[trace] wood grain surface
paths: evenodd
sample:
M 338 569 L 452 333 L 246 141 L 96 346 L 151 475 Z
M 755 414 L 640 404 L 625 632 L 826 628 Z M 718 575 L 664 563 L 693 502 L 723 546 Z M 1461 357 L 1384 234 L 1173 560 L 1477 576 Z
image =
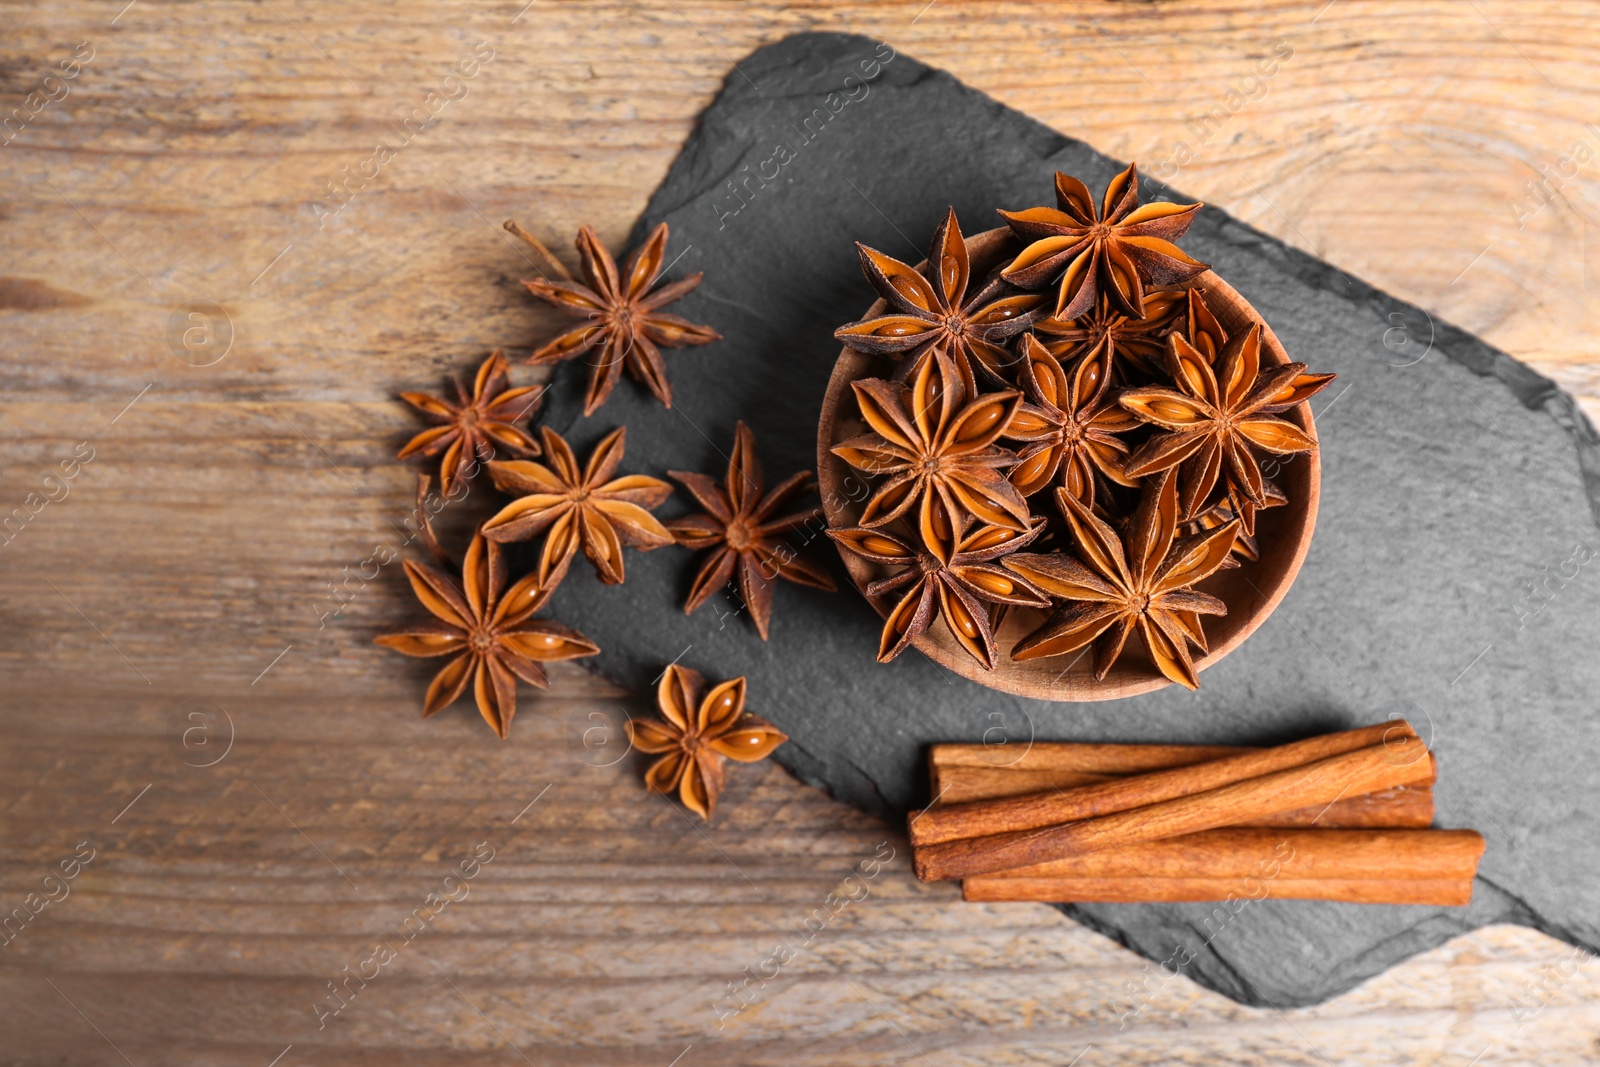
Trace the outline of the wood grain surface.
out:
M 0 1063 L 17 1065 L 606 1064 L 1579 1064 L 1596 1060 L 1600 969 L 1560 942 L 1521 928 L 1486 929 L 1454 941 L 1315 1009 L 1244 1009 L 1034 904 L 962 905 L 956 887 L 916 884 L 899 834 L 768 767 L 737 768 L 717 820 L 704 828 L 641 788 L 635 758 L 618 759 L 618 716 L 640 707 L 574 668 L 558 671 L 549 699 L 525 698 L 509 742 L 496 741 L 466 704 L 420 722 L 427 669 L 370 644 L 414 611 L 397 567 L 368 562 L 401 543 L 415 474 L 391 458 L 416 425 L 395 394 L 466 372 L 493 346 L 523 356 L 558 323 L 516 284 L 534 268 L 498 224 L 512 216 L 563 252 L 581 221 L 620 242 L 705 105 L 742 55 L 796 30 L 835 29 L 870 34 L 1504 347 L 1600 408 L 1600 344 L 1590 279 L 1600 92 L 1592 55 L 1600 11 L 1565 3 L 994 4 L 467 4 L 68 0 L 0 7 L 0 469 L 0 669 L 0 920 L 22 907 L 0 947 Z M 379 167 L 372 148 L 433 92 L 433 119 Z M 459 532 L 489 504 L 477 492 L 446 527 Z M 845 877 L 888 849 L 895 855 L 872 879 Z M 428 917 L 430 893 L 459 896 Z

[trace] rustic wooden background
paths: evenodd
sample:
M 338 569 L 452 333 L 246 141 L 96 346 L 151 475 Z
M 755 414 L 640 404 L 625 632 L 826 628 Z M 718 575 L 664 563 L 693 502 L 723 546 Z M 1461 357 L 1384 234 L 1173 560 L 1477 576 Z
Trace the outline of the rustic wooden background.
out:
M 1589 157 L 1600 151 L 1597 9 L 1564 3 L 1399 3 L 735 4 L 355 3 L 69 0 L 0 7 L 0 117 L 22 115 L 0 137 L 0 517 L 24 509 L 1 546 L 0 914 L 20 906 L 75 849 L 94 860 L 0 950 L 0 1062 L 7 1064 L 671 1064 L 1592 1063 L 1600 1050 L 1600 969 L 1556 940 L 1516 927 L 1467 935 L 1314 1010 L 1250 1010 L 1175 978 L 1040 905 L 962 906 L 953 887 L 915 884 L 898 834 L 769 768 L 740 770 L 717 820 L 704 829 L 641 788 L 633 759 L 612 763 L 623 700 L 577 670 L 561 671 L 549 700 L 526 699 L 509 743 L 497 743 L 466 704 L 420 722 L 425 671 L 370 644 L 412 610 L 396 567 L 363 566 L 381 546 L 395 546 L 415 475 L 390 458 L 414 424 L 394 395 L 469 369 L 492 346 L 523 353 L 557 323 L 517 290 L 528 264 L 497 226 L 513 215 L 561 249 L 584 220 L 619 242 L 732 64 L 759 44 L 814 27 L 870 33 L 1109 153 L 1157 168 L 1183 140 L 1194 154 L 1173 183 L 1507 348 L 1600 409 L 1600 355 L 1587 235 L 1600 212 Z M 313 207 L 481 40 L 495 51 L 466 92 L 329 220 Z M 314 1006 L 485 840 L 494 861 L 322 1029 Z M 886 840 L 898 858 L 734 1016 L 725 995 Z M 43 481 L 82 441 L 94 451 L 73 480 Z M 77 51 L 88 60 L 71 81 L 44 81 Z M 1257 61 L 1288 46 L 1273 78 L 1259 79 Z M 210 335 L 178 336 L 210 304 Z

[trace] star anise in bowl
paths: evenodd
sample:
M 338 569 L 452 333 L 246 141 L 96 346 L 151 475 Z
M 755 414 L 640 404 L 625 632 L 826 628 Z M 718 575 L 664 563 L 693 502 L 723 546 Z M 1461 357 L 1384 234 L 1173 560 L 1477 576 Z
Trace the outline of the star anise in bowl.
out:
M 940 223 L 929 261 L 912 268 L 862 247 L 863 272 L 882 298 L 836 334 L 843 341 L 819 422 L 818 475 L 828 526 L 853 581 L 884 620 L 878 659 L 893 660 L 909 647 L 984 685 L 1022 695 L 1060 700 L 1100 700 L 1199 682 L 1199 672 L 1238 646 L 1263 622 L 1289 588 L 1308 547 L 1317 511 L 1320 467 L 1308 400 L 1332 380 L 1292 361 L 1260 315 L 1216 274 L 1179 247 L 1200 206 L 1141 199 L 1133 166 L 1114 177 L 1099 200 L 1075 177 L 1057 175 L 1055 206 L 1002 213 L 1010 225 L 966 238 L 961 255 L 950 244 L 961 232 L 953 211 Z M 1021 328 L 992 331 L 974 346 L 964 323 L 1013 307 Z

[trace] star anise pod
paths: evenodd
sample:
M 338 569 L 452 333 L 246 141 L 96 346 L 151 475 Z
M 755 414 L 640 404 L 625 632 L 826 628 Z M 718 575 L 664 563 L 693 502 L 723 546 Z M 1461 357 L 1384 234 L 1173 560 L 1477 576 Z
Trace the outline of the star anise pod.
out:
M 1263 476 L 1263 502 L 1259 504 L 1252 500 L 1230 481 L 1227 496 L 1216 506 L 1232 517 L 1239 518 L 1241 525 L 1241 538 L 1247 537 L 1254 543 L 1257 513 L 1261 510 L 1287 504 L 1288 497 L 1273 480 Z
M 1099 209 L 1084 182 L 1059 172 L 1055 175 L 1058 209 L 1040 207 L 1014 213 L 1001 211 L 1017 236 L 1030 243 L 1002 273 L 1002 277 L 1024 289 L 1039 289 L 1056 282 L 1057 298 L 1051 317 L 1061 320 L 1074 319 L 1094 307 L 1097 296 L 1103 291 L 1118 310 L 1133 318 L 1145 318 L 1145 289 L 1183 283 L 1208 269 L 1171 243 L 1187 232 L 1200 206 L 1155 202 L 1139 206 L 1137 168 L 1132 164 L 1110 181 Z
M 1034 495 L 1058 478 L 1073 497 L 1093 506 L 1097 482 L 1108 481 L 1131 487 L 1139 483 L 1122 473 L 1130 448 L 1118 435 L 1136 428 L 1140 423 L 1117 404 L 1098 352 L 1086 352 L 1068 370 L 1030 334 L 1021 341 L 1023 386 L 1029 402 L 1020 407 L 1003 437 L 1027 442 L 1010 474 L 1010 481 L 1024 497 Z
M 1023 330 L 1045 309 L 1045 295 L 1015 292 L 998 277 L 968 296 L 970 268 L 966 244 L 952 207 L 934 234 L 926 273 L 857 242 L 863 274 L 889 306 L 887 315 L 846 325 L 835 331 L 834 338 L 862 352 L 911 359 L 910 370 L 915 371 L 915 360 L 936 348 L 951 355 L 969 395 L 976 395 L 978 379 L 1004 385 L 1004 371 L 1013 359 L 1002 343 Z
M 890 662 L 941 617 L 961 647 L 987 670 L 993 670 L 998 657 L 989 605 L 1047 607 L 1050 600 L 1026 578 L 995 565 L 993 561 L 1034 541 L 1045 528 L 1041 520 L 1022 532 L 999 526 L 980 526 L 965 536 L 947 563 L 879 529 L 859 528 L 829 531 L 829 535 L 851 552 L 873 562 L 905 568 L 898 573 L 867 585 L 865 593 L 875 597 L 901 589 L 906 589 L 887 616 L 880 640 L 878 662 Z
M 797 473 L 764 495 L 763 474 L 753 434 L 741 420 L 724 482 L 719 486 L 712 477 L 692 472 L 669 471 L 707 511 L 664 524 L 679 545 L 695 549 L 714 548 L 695 578 L 684 611 L 692 614 L 718 589 L 726 585 L 737 569 L 740 593 L 762 639 L 768 639 L 773 583 L 780 579 L 833 592 L 837 587 L 826 571 L 799 556 L 782 535 L 822 516 L 822 507 L 780 516 L 775 513 L 798 493 L 810 487 L 811 471 Z
M 991 391 L 963 404 L 964 392 L 948 356 L 935 350 L 906 384 L 876 379 L 852 382 L 862 415 L 873 432 L 852 438 L 831 449 L 854 468 L 869 474 L 886 476 L 864 508 L 859 524 L 867 528 L 885 525 L 916 507 L 915 524 L 930 552 L 941 561 L 949 562 L 970 516 L 985 524 L 1025 531 L 1031 522 L 1027 502 L 998 471 L 1015 463 L 1015 455 L 994 445 L 1016 414 L 1022 396 L 1013 390 Z
M 623 545 L 649 550 L 673 543 L 672 534 L 648 512 L 669 497 L 673 488 L 662 480 L 642 475 L 613 477 L 625 451 L 625 426 L 607 435 L 596 447 L 582 469 L 568 442 L 548 427 L 540 427 L 547 464 L 530 461 L 495 461 L 488 465 L 496 488 L 517 498 L 484 524 L 483 535 L 495 542 L 526 541 L 547 531 L 536 573 L 539 586 L 552 590 L 562 579 L 580 544 L 602 582 L 615 585 L 624 581 Z
M 1182 526 L 1182 532 L 1190 535 L 1214 529 L 1238 518 L 1240 525 L 1228 566 L 1240 565 L 1231 557 L 1250 562 L 1259 560 L 1259 548 L 1254 532 L 1255 514 L 1261 509 L 1247 499 L 1235 493 L 1202 513 L 1192 521 Z M 1287 504 L 1288 498 L 1272 479 L 1263 479 L 1266 501 L 1262 508 L 1269 508 Z
M 1306 364 L 1293 363 L 1262 370 L 1260 364 L 1261 324 L 1230 339 L 1219 356 L 1216 369 L 1180 334 L 1168 338 L 1168 368 L 1176 387 L 1152 386 L 1124 390 L 1118 401 L 1137 418 L 1165 429 L 1134 451 L 1125 470 L 1130 477 L 1142 477 L 1177 466 L 1183 518 L 1193 518 L 1205 506 L 1225 468 L 1229 485 L 1258 507 L 1266 503 L 1263 477 L 1255 449 L 1281 455 L 1310 451 L 1317 445 L 1301 428 L 1275 415 L 1319 392 L 1335 376 L 1306 374 Z
M 1206 647 L 1198 616 L 1227 614 L 1223 601 L 1190 588 L 1222 567 L 1229 556 L 1238 527 L 1235 521 L 1194 537 L 1174 541 L 1179 521 L 1176 484 L 1171 472 L 1164 472 L 1146 487 L 1126 541 L 1082 503 L 1058 488 L 1056 498 L 1075 536 L 1081 561 L 1062 554 L 1014 554 L 1003 559 L 1004 566 L 1065 603 L 1045 624 L 1016 644 L 1011 657 L 1019 661 L 1063 655 L 1094 645 L 1094 676 L 1102 681 L 1123 650 L 1130 635 L 1137 628 L 1161 674 L 1193 690 L 1199 686 L 1189 646 Z
M 643 752 L 662 756 L 646 771 L 645 782 L 650 789 L 663 793 L 677 791 L 682 802 L 703 819 L 710 819 L 724 784 L 724 758 L 746 763 L 762 760 L 789 738 L 766 720 L 745 712 L 746 685 L 743 677 L 714 686 L 702 699 L 703 678 L 698 672 L 674 664 L 667 667 L 658 685 L 657 701 L 661 722 L 632 718 L 626 726 L 633 746 Z
M 1129 365 L 1144 373 L 1159 372 L 1164 363 L 1165 337 L 1179 320 L 1185 305 L 1184 290 L 1146 293 L 1144 304 L 1145 317 L 1129 317 L 1112 304 L 1108 296 L 1102 294 L 1091 309 L 1073 319 L 1044 318 L 1034 323 L 1033 328 L 1046 348 L 1064 363 L 1076 358 L 1089 357 L 1101 363 L 1115 376 L 1125 381 Z
M 1226 346 L 1229 336 L 1211 310 L 1202 287 L 1196 286 L 1188 289 L 1185 307 L 1181 310 L 1183 315 L 1173 330 L 1181 334 L 1207 363 L 1215 365 L 1219 354 Z M 1163 354 L 1158 354 L 1155 364 L 1163 363 Z
M 438 568 L 406 560 L 403 565 L 417 599 L 440 622 L 376 638 L 376 643 L 414 657 L 452 656 L 431 682 L 425 698 L 424 718 L 452 704 L 471 683 L 481 716 L 502 740 L 507 737 L 516 709 L 516 682 L 518 678 L 542 689 L 548 685 L 543 663 L 592 656 L 601 649 L 577 631 L 552 621 L 530 618 L 546 601 L 549 592 L 530 574 L 506 589 L 507 572 L 499 546 L 478 533 L 474 536 L 463 563 L 460 585 Z
M 416 434 L 396 456 L 401 460 L 418 453 L 430 457 L 444 453 L 440 465 L 441 492 L 449 494 L 469 456 L 485 462 L 493 458 L 497 446 L 517 456 L 539 455 L 539 446 L 529 434 L 515 425 L 538 407 L 542 399 L 543 386 L 511 389 L 506 360 L 498 349 L 479 366 L 470 397 L 458 378 L 454 381 L 458 401 L 419 392 L 402 392 L 401 398 L 437 425 Z
M 620 376 L 623 365 L 665 405 L 671 407 L 671 389 L 660 349 L 708 344 L 722 337 L 716 330 L 658 310 L 696 289 L 704 275 L 697 273 L 649 292 L 661 272 L 669 228 L 662 222 L 628 258 L 619 276 L 617 265 L 592 228 L 583 225 L 576 242 L 586 286 L 575 281 L 540 279 L 523 281 L 533 295 L 586 322 L 563 333 L 533 353 L 529 362 L 540 365 L 560 362 L 593 352 L 585 401 L 586 416 L 605 403 Z

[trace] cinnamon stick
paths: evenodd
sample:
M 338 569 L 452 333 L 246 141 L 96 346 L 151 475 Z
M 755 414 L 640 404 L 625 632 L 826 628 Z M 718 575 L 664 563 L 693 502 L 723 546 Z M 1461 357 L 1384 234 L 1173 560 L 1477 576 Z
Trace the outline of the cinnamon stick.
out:
M 1053 810 L 1089 812 L 1058 824 L 945 841 L 913 849 L 917 876 L 924 881 L 969 877 L 1071 856 L 1079 853 L 1249 822 L 1260 817 L 1404 785 L 1433 781 L 1435 771 L 1431 754 L 1414 734 L 1239 779 L 1240 767 L 1272 767 L 1283 762 L 1285 749 L 1297 756 L 1340 748 L 1353 735 L 1391 728 L 1374 727 L 1177 769 L 1054 794 L 1050 801 L 1068 800 Z M 1080 803 L 1072 794 L 1115 790 L 1095 795 L 1089 803 Z M 982 803 L 1003 806 L 1030 797 Z M 930 809 L 929 817 L 949 809 Z
M 1306 880 L 1311 879 L 1448 880 L 1474 877 L 1485 846 L 1483 835 L 1471 830 L 1409 829 L 1405 830 L 1224 828 L 1086 853 L 967 880 L 1020 879 L 1083 877 L 1141 879 L 1207 878 L 1216 879 L 1249 877 Z
M 1133 774 L 1202 762 L 1253 750 L 1247 747 L 1174 744 L 1103 744 L 1060 742 L 1037 742 L 1027 746 L 948 743 L 932 745 L 929 751 L 930 768 L 936 775 L 942 767 L 979 767 L 1015 770 L 1079 771 L 1106 774 Z
M 1343 829 L 1425 829 L 1432 825 L 1435 813 L 1433 790 L 1429 784 L 1414 784 L 1341 799 L 1329 805 L 1318 805 L 1267 815 L 1230 825 L 1250 827 Z
M 1328 879 L 1220 879 L 1188 878 L 1133 880 L 1122 878 L 1053 878 L 1003 879 L 980 877 L 963 882 L 963 900 L 975 902 L 1021 901 L 1063 903 L 1197 902 L 1254 899 L 1302 899 L 1374 904 L 1402 904 L 1463 907 L 1471 902 L 1473 883 L 1471 879 L 1348 880 Z
M 1265 749 L 1247 750 L 1207 761 L 1064 790 L 1053 788 L 1026 795 L 946 805 L 909 813 L 908 831 L 913 847 L 1054 825 L 1108 814 L 1212 789 L 1372 746 L 1393 745 L 1415 740 L 1415 733 L 1405 721 L 1392 721 Z M 1309 799 L 1291 807 L 1304 807 L 1317 802 Z
M 1331 805 L 1276 814 L 1252 821 L 1251 825 L 1265 826 L 1343 828 L 1427 828 L 1435 818 L 1432 788 L 1421 785 L 1402 787 L 1357 797 L 1346 797 Z M 1073 788 L 1117 780 L 1129 775 L 1049 770 L 1021 770 L 961 765 L 945 765 L 935 770 L 935 808 L 947 803 L 957 803 Z

